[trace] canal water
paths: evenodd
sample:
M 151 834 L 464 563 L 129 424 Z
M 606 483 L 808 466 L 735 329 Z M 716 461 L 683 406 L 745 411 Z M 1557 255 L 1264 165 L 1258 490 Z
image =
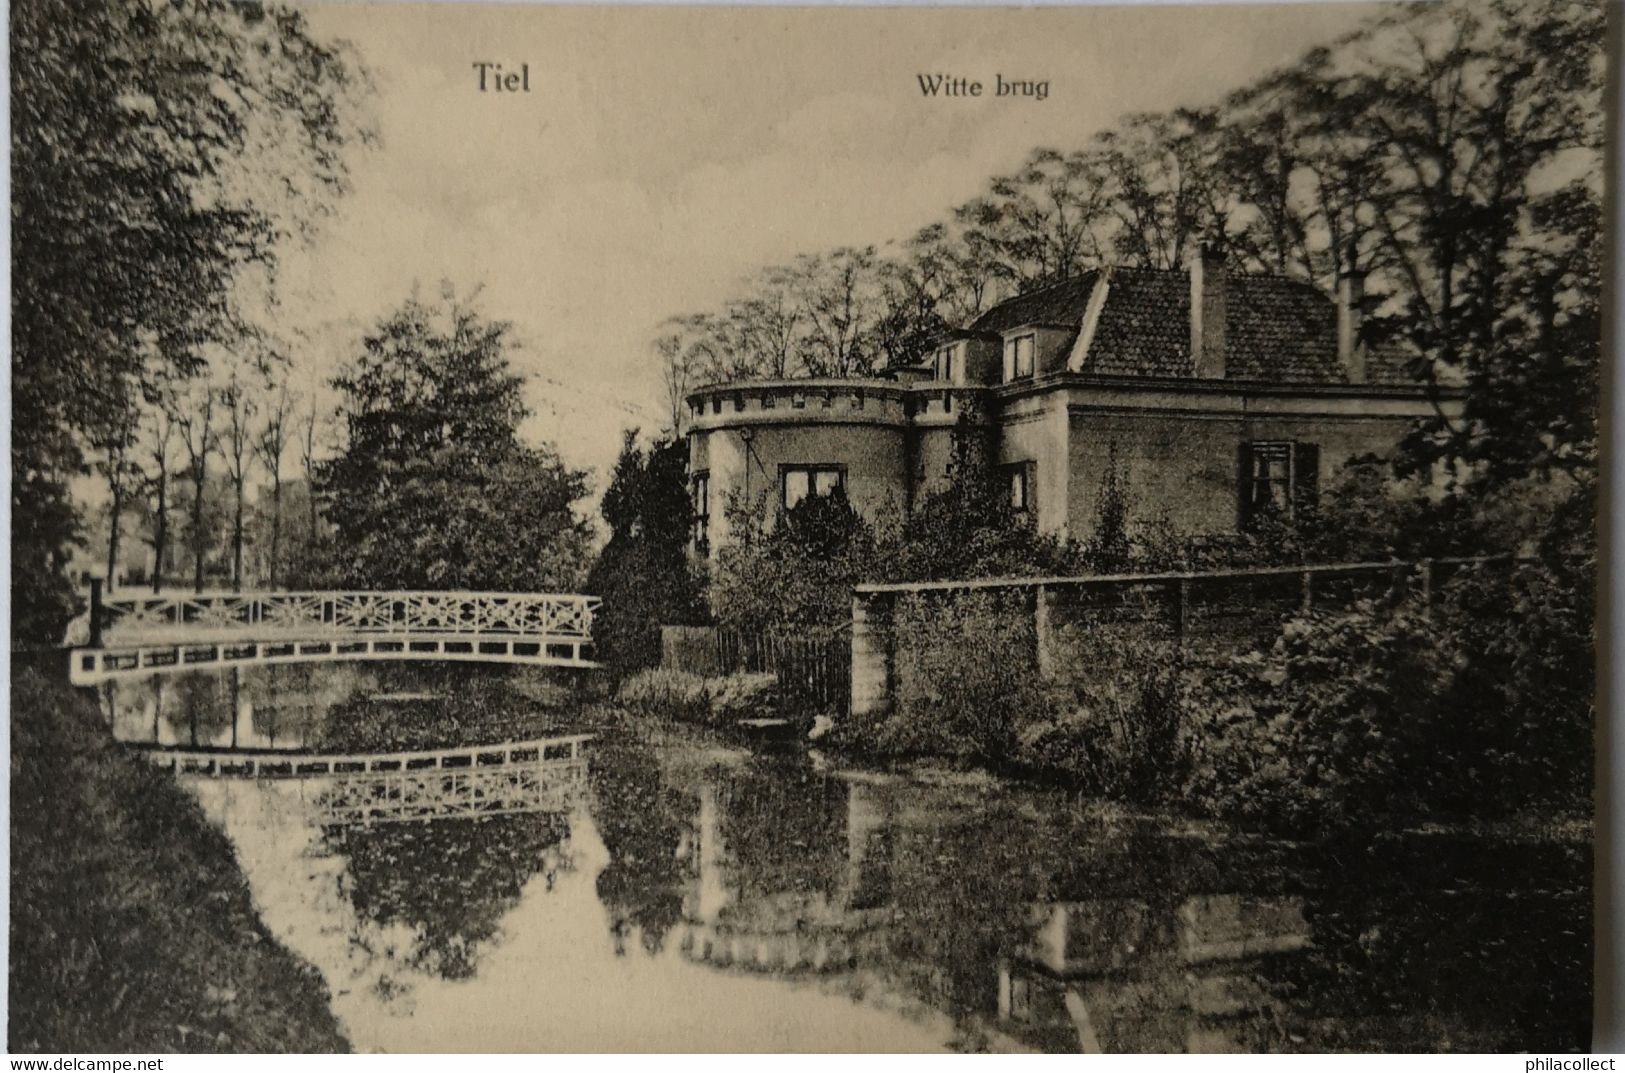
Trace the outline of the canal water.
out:
M 265 923 L 282 942 L 322 971 L 351 1043 L 360 1051 L 1120 1051 L 1572 1049 L 1586 1045 L 1590 1012 L 1590 853 L 1584 843 L 1415 836 L 1359 846 L 1306 849 L 1167 814 L 1144 814 L 1015 780 L 928 766 L 883 771 L 799 747 L 751 747 L 692 728 L 586 709 L 531 670 L 372 664 L 177 676 L 103 686 L 101 700 L 118 737 L 129 742 L 262 749 L 396 749 L 510 740 L 591 729 L 590 762 L 548 793 L 499 815 L 406 822 L 334 823 L 324 780 L 182 779 L 234 845 Z

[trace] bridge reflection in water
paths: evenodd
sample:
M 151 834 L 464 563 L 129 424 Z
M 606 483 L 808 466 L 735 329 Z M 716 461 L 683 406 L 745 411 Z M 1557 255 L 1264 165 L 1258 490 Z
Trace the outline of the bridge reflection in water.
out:
M 233 840 L 271 931 L 323 971 L 358 1050 L 654 1049 L 658 1050 L 1025 1049 L 1056 1051 L 1499 1049 L 1515 1041 L 1565 1046 L 1562 1034 L 1530 1035 L 1519 1024 L 1556 1025 L 1586 1006 L 1588 854 L 1561 845 L 1512 847 L 1434 839 L 1375 848 L 1353 863 L 1167 816 L 1131 814 L 1019 782 L 940 770 L 901 774 L 836 769 L 800 753 L 753 756 L 703 736 L 626 721 L 598 726 L 588 763 L 560 764 L 544 784 L 491 763 L 263 778 L 181 776 Z M 514 708 L 515 698 L 474 704 L 461 686 L 432 701 L 410 692 L 428 682 L 404 673 L 379 682 L 366 668 L 363 704 L 332 710 L 330 724 L 370 730 L 407 715 L 431 726 L 448 713 Z M 321 694 L 301 673 L 275 671 L 287 689 L 265 696 L 236 738 L 266 737 L 265 712 Z M 229 682 L 198 692 L 198 742 L 230 741 L 235 719 L 201 710 L 209 696 L 243 719 Z M 125 682 L 116 693 L 149 718 L 152 693 Z M 183 728 L 194 719 L 165 692 L 165 717 Z
M 435 750 L 389 753 L 333 754 L 158 748 L 142 750 L 152 762 L 184 777 L 315 780 L 320 791 L 311 798 L 316 820 L 325 826 L 456 819 L 543 812 L 566 813 L 579 799 L 586 786 L 587 760 L 584 747 L 591 734 Z

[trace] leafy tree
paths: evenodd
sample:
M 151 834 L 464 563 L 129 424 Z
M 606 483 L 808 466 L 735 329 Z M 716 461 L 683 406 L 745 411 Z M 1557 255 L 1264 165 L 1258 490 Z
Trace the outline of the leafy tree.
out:
M 947 487 L 920 500 L 896 530 L 883 534 L 875 565 L 885 581 L 905 581 L 1028 576 L 1074 572 L 1080 565 L 1076 549 L 1038 531 L 1030 513 L 1013 509 L 1008 488 L 999 482 L 991 466 L 986 437 L 963 417 L 954 430 Z
M 522 399 L 523 380 L 510 369 L 510 324 L 486 320 L 449 294 L 438 308 L 410 298 L 364 338 L 361 353 L 332 381 L 340 393 L 344 442 L 337 456 L 315 464 L 323 510 L 345 551 L 334 569 L 344 583 L 367 588 L 486 589 L 513 591 L 572 591 L 581 579 L 589 533 L 575 505 L 587 492 L 585 473 L 565 467 L 551 445 L 532 447 L 519 440 L 519 425 L 528 413 Z
M 198 369 L 204 344 L 233 338 L 232 283 L 243 264 L 272 261 L 277 243 L 305 228 L 312 207 L 341 190 L 345 173 L 340 152 L 356 131 L 352 105 L 362 80 L 346 53 L 310 34 L 303 15 L 275 5 L 214 3 L 155 5 L 124 0 L 86 6 L 51 0 L 20 0 L 11 11 L 12 170 L 13 630 L 19 640 L 54 640 L 73 607 L 60 571 L 80 530 L 67 485 L 86 468 L 85 449 L 94 429 L 117 427 L 120 409 L 151 394 L 144 356 L 157 353 L 180 376 Z
M 589 574 L 586 589 L 604 600 L 593 627 L 597 656 L 621 674 L 657 663 L 660 658 L 660 626 L 701 622 L 706 615 L 700 583 L 689 565 L 687 551 L 692 513 L 687 490 L 687 444 L 681 439 L 656 441 L 646 452 L 638 446 L 635 431 L 628 432 L 600 509 L 612 532 Z
M 876 537 L 839 488 L 828 495 L 809 495 L 790 509 L 777 511 L 770 522 L 759 504 L 730 503 L 728 513 L 734 543 L 719 550 L 718 568 L 713 577 L 711 595 L 714 614 L 724 624 L 751 632 L 787 627 L 835 628 L 850 619 L 851 585 L 872 578 Z

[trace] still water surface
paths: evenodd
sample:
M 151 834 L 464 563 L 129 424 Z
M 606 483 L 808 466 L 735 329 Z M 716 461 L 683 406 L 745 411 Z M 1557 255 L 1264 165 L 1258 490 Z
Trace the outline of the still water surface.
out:
M 117 736 L 132 742 L 265 748 L 389 748 L 515 739 L 590 726 L 598 734 L 587 770 L 528 810 L 490 818 L 334 825 L 323 780 L 183 779 L 234 844 L 268 928 L 324 974 L 353 1046 L 362 1051 L 839 1051 L 1027 1049 L 1058 1051 L 1573 1048 L 1583 1045 L 1589 1016 L 1589 853 L 1582 845 L 1417 838 L 1315 852 L 1169 816 L 1138 814 L 1019 781 L 925 767 L 879 772 L 800 748 L 752 749 L 683 726 L 635 724 L 612 713 L 584 713 L 522 671 L 343 665 L 148 679 L 102 690 Z

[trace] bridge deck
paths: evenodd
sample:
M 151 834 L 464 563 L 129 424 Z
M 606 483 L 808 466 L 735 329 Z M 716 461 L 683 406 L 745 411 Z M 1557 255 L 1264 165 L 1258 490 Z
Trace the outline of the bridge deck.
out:
M 588 669 L 600 666 L 585 655 L 591 651 L 591 642 L 577 638 L 493 636 L 478 634 L 437 635 L 414 633 L 393 635 L 372 635 L 296 640 L 214 640 L 133 642 L 98 648 L 76 648 L 71 655 L 70 680 L 74 685 L 93 685 L 111 679 L 131 678 L 166 672 L 215 669 L 230 666 L 349 661 L 429 661 L 488 662 Z
M 253 778 L 310 778 L 426 772 L 482 770 L 510 766 L 558 766 L 579 763 L 584 757 L 583 746 L 595 736 L 589 733 L 514 742 L 387 753 L 306 753 L 269 750 L 240 750 L 138 745 L 129 746 L 157 765 L 177 774 Z
M 238 665 L 347 660 L 390 660 L 499 662 L 582 668 L 598 666 L 591 658 L 593 617 L 600 602 L 596 597 L 571 594 L 420 591 L 222 593 L 101 598 L 99 585 L 93 585 L 85 638 L 89 644 L 72 652 L 69 680 L 79 685 L 169 671 Z

